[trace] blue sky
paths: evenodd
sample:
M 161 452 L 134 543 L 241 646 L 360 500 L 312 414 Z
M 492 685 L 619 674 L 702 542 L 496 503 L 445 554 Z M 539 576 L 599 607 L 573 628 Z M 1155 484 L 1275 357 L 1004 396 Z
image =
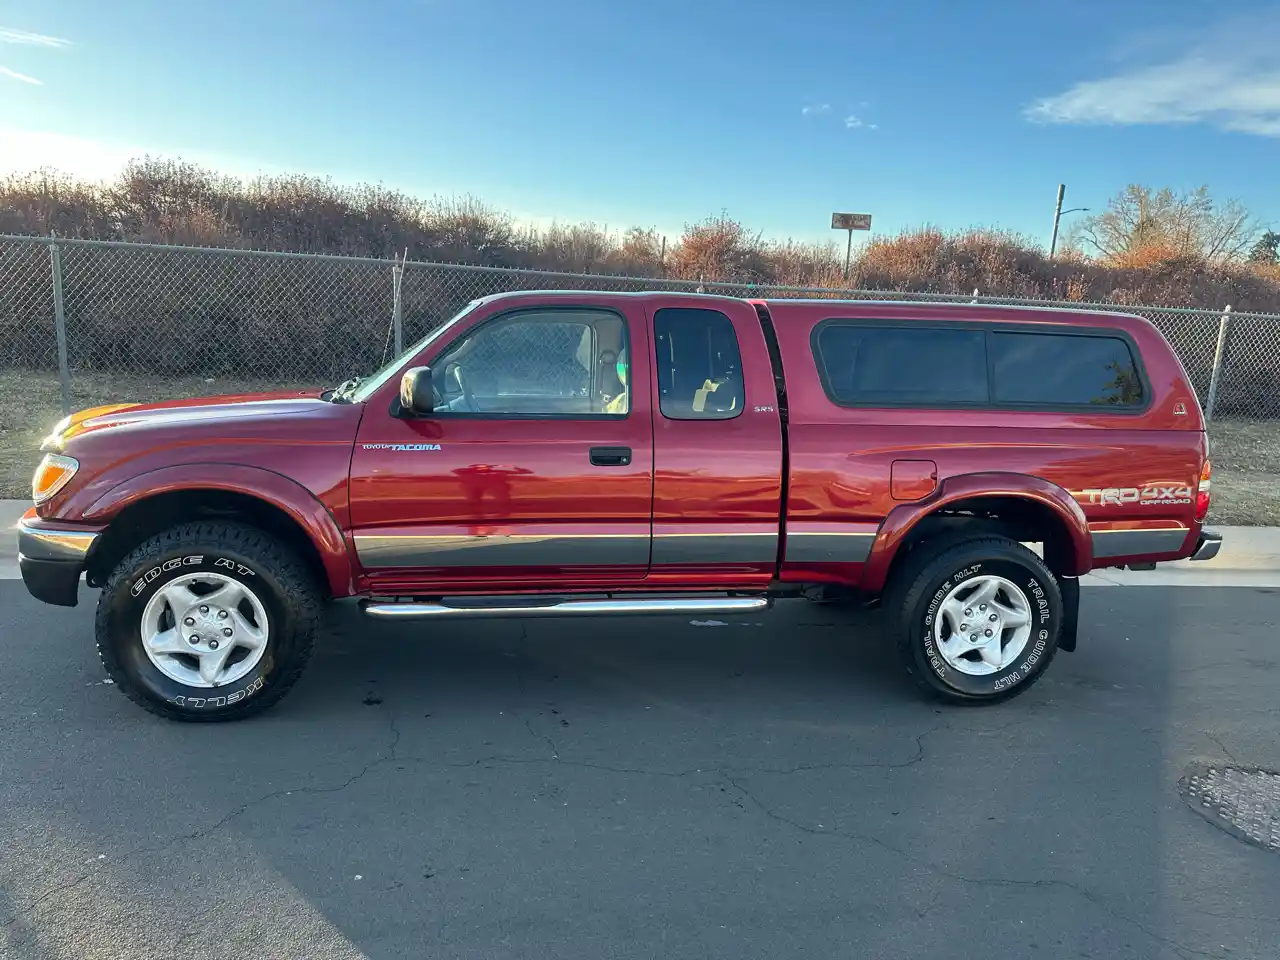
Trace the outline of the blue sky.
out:
M 988 3 L 861 0 L 381 0 L 0 0 L 0 170 L 50 163 L 89 176 L 107 175 L 132 153 L 179 155 L 240 174 L 297 170 L 347 181 L 378 181 L 422 195 L 471 193 L 530 222 L 590 220 L 617 230 L 635 223 L 668 231 L 723 210 L 772 238 L 827 239 L 831 211 L 871 212 L 877 235 L 923 224 L 1008 227 L 1047 243 L 1057 183 L 1067 183 L 1067 206 L 1100 207 L 1129 181 L 1189 189 L 1205 182 L 1218 197 L 1239 197 L 1263 222 L 1280 225 L 1280 4 L 1241 0 L 992 0 Z

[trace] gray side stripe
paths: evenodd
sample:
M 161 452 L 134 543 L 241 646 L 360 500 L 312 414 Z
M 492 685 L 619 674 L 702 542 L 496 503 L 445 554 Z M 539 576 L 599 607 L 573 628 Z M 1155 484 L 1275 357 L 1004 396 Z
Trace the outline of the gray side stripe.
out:
M 774 564 L 777 556 L 778 536 L 775 532 L 756 533 L 661 533 L 656 535 L 653 543 L 652 562 L 655 566 L 677 564 Z
M 1167 529 L 1152 529 L 1093 531 L 1091 535 L 1093 558 L 1102 558 L 1176 552 L 1182 547 L 1189 533 L 1188 528 L 1171 528 Z
M 359 560 L 366 568 L 412 567 L 562 566 L 648 566 L 650 536 L 646 533 L 618 535 L 448 535 L 426 536 L 404 535 L 356 535 L 354 539 Z
M 864 562 L 869 556 L 877 534 L 873 532 L 813 532 L 787 530 L 785 561 L 790 562 Z

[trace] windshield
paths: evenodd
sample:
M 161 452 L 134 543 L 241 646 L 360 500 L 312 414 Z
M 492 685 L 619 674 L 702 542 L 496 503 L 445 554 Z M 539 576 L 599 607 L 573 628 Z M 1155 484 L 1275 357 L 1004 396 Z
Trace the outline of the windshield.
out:
M 481 300 L 473 300 L 448 321 L 428 334 L 370 376 L 361 379 L 358 386 L 350 395 L 351 402 L 359 403 L 365 401 L 383 385 L 399 373 L 428 345 L 454 326 L 480 304 Z

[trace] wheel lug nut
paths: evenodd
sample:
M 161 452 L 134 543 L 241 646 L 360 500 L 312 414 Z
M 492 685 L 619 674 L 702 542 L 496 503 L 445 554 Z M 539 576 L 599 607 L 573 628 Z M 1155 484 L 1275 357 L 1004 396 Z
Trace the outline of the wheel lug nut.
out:
M 228 616 L 228 612 L 225 610 L 219 610 L 217 615 L 219 619 L 226 619 Z
M 231 637 L 233 633 L 232 628 L 224 628 L 222 632 L 225 637 Z
M 202 605 L 198 608 L 201 614 L 208 614 L 210 608 L 206 605 Z
M 988 608 L 986 604 L 981 604 L 979 608 L 980 610 L 984 611 Z
M 209 642 L 209 648 L 212 650 L 216 650 L 219 645 L 219 641 L 215 639 L 211 639 Z
M 200 639 L 199 636 L 192 634 L 188 639 L 190 644 L 198 644 Z
M 972 616 L 972 609 L 965 609 L 964 614 L 967 618 L 968 617 Z
M 188 617 L 184 619 L 184 625 L 193 626 L 195 622 L 193 617 Z
M 961 624 L 960 629 L 961 632 L 968 632 L 969 628 L 969 624 Z
M 993 631 L 989 629 L 988 628 L 985 632 L 985 636 L 989 638 L 993 636 Z
M 998 618 L 996 614 L 991 614 L 988 619 L 992 622 L 996 622 Z

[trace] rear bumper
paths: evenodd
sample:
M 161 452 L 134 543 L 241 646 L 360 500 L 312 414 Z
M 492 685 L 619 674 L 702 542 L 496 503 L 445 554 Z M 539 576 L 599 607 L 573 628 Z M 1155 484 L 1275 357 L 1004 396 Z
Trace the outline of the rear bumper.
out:
M 18 522 L 19 567 L 24 584 L 32 596 L 46 603 L 62 606 L 76 606 L 79 580 L 85 569 L 90 552 L 100 536 L 98 532 L 51 526 L 28 514 Z
M 1213 531 L 1203 530 L 1200 536 L 1196 549 L 1189 559 L 1194 561 L 1209 560 L 1214 558 L 1218 554 L 1222 541 L 1222 535 Z

